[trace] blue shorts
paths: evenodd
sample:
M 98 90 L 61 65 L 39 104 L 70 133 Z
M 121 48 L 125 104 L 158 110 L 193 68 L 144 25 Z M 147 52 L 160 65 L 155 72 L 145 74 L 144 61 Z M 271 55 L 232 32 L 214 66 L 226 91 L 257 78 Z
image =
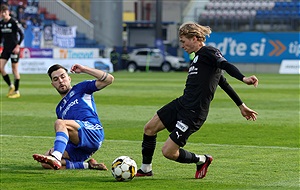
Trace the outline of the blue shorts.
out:
M 104 131 L 101 125 L 97 124 L 95 125 L 89 122 L 76 120 L 76 122 L 81 126 L 78 130 L 78 134 L 80 141 L 78 145 L 73 144 L 71 141 L 69 141 L 65 150 L 68 154 L 70 158 L 70 161 L 82 162 L 86 160 L 87 159 L 100 148 L 104 139 Z

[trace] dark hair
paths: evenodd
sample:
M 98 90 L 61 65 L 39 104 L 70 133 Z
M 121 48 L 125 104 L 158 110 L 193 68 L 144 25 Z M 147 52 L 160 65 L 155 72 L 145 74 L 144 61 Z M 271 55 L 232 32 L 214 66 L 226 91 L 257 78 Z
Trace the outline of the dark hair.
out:
M 59 69 L 63 69 L 67 72 L 69 71 L 64 67 L 58 64 L 54 64 L 56 65 L 53 65 L 49 68 L 47 74 L 48 72 L 48 75 L 52 81 L 52 79 L 51 74 L 55 71 L 57 71 Z
M 1 11 L 5 11 L 10 9 L 9 8 L 7 5 L 3 4 L 1 6 Z

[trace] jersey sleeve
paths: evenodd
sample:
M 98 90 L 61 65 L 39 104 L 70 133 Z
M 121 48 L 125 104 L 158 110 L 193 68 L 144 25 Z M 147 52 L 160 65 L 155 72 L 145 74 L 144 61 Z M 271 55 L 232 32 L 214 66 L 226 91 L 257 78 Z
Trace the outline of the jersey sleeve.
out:
M 244 76 L 239 70 L 239 69 L 232 64 L 227 61 L 222 54 L 218 49 L 215 48 L 208 51 L 209 56 L 211 57 L 212 61 L 216 67 L 220 68 L 220 69 L 224 70 L 231 76 L 241 81 L 243 80 Z
M 219 81 L 219 84 L 218 84 L 227 94 L 235 103 L 238 106 L 242 105 L 243 102 L 242 101 L 238 95 L 230 85 L 227 81 L 225 77 L 222 74 Z
M 20 27 L 20 25 L 18 21 L 16 20 L 14 20 L 16 30 L 19 35 L 18 44 L 19 46 L 21 44 L 24 38 L 24 35 Z
M 18 31 L 19 35 L 18 45 L 20 45 L 22 42 L 24 38 L 24 35 L 21 29 L 18 27 Z
M 84 81 L 80 83 L 76 84 L 77 88 L 81 90 L 83 92 L 81 93 L 91 94 L 97 91 L 99 91 L 99 90 L 96 86 L 96 80 L 88 80 Z
M 239 69 L 232 64 L 227 61 L 224 61 L 220 63 L 220 68 L 224 70 L 231 76 L 241 81 L 243 81 L 244 76 L 245 77 L 239 70 Z

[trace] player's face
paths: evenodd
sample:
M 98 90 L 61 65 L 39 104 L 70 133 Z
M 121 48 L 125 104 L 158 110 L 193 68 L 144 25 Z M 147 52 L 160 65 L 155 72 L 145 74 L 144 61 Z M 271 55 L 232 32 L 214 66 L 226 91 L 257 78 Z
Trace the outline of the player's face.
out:
M 51 73 L 52 82 L 51 83 L 56 90 L 62 95 L 64 95 L 68 93 L 71 88 L 71 79 L 70 77 L 64 69 L 59 69 Z
M 189 54 L 193 52 L 196 52 L 197 50 L 196 48 L 195 50 L 197 39 L 198 38 L 194 37 L 189 39 L 184 36 L 180 36 L 179 41 L 180 39 L 181 45 L 181 47 Z
M 1 16 L 5 21 L 9 20 L 10 16 L 9 15 L 9 11 L 7 10 L 3 10 L 5 11 L 1 11 Z

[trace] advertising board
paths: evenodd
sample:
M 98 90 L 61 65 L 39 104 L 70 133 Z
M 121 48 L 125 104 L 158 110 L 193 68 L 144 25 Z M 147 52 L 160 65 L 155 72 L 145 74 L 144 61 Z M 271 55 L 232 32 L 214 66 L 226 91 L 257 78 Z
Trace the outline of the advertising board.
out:
M 299 41 L 300 37 L 300 34 L 296 32 L 270 32 L 266 33 L 262 32 L 213 32 L 209 38 L 207 38 L 206 44 L 211 45 L 218 48 L 226 58 L 229 62 L 236 63 L 264 63 L 279 64 L 285 59 L 299 59 L 300 51 L 300 45 Z

